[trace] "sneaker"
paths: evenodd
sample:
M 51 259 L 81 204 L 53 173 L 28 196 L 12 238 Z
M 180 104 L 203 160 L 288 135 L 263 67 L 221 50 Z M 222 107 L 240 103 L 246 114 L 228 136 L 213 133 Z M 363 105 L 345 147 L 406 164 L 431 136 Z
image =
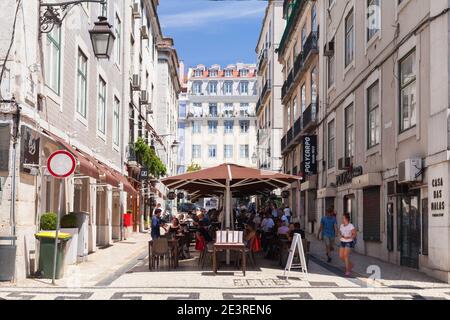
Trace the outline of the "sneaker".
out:
M 331 257 L 327 257 L 327 263 L 331 263 L 332 260 Z
M 351 277 L 351 272 L 345 272 L 345 277 Z

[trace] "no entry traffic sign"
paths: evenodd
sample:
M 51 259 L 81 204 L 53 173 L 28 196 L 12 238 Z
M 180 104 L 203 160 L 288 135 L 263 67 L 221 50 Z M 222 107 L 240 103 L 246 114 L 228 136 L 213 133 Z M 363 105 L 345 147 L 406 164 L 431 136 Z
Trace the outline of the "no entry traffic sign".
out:
M 53 177 L 62 179 L 67 177 L 71 175 L 75 171 L 76 165 L 76 160 L 74 156 L 70 152 L 63 150 L 59 150 L 50 155 L 47 162 L 47 168 L 49 172 Z

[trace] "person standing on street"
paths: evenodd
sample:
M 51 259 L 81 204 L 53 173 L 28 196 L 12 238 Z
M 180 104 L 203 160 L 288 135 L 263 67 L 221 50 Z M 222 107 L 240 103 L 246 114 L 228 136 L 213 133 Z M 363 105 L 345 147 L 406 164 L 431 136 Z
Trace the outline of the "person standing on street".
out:
M 320 227 L 318 233 L 318 238 L 322 237 L 322 238 L 325 243 L 326 248 L 327 262 L 330 263 L 332 259 L 331 258 L 331 253 L 334 249 L 334 244 L 336 235 L 338 230 L 337 227 L 337 221 L 333 214 L 333 209 L 329 208 L 326 213 L 326 214 L 321 220 Z
M 290 209 L 288 204 L 286 205 L 285 206 L 283 210 L 284 211 L 284 215 L 286 218 L 289 224 L 291 221 L 291 209 Z
M 340 243 L 341 243 L 339 252 L 341 260 L 345 263 L 345 276 L 350 277 L 353 265 L 350 261 L 350 255 L 351 251 L 354 247 L 356 239 L 356 230 L 354 226 L 350 222 L 350 216 L 347 212 L 343 216 L 343 223 L 340 227 L 340 236 L 341 234 Z
M 154 240 L 160 237 L 160 227 L 163 227 L 165 230 L 165 226 L 161 225 L 161 221 L 160 216 L 162 211 L 160 210 L 162 209 L 156 209 L 154 214 L 152 217 L 151 230 L 151 234 L 152 240 Z

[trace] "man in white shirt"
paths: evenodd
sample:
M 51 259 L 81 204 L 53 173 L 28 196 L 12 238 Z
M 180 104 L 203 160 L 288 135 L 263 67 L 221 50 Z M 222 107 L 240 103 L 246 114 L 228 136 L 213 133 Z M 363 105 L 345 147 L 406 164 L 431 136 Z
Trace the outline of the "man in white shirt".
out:
M 262 220 L 261 225 L 262 230 L 265 232 L 270 232 L 271 230 L 274 226 L 274 222 L 270 214 L 266 214 L 266 217 Z
M 290 210 L 289 205 L 286 205 L 284 209 L 283 208 L 284 214 L 284 215 L 286 218 L 288 222 L 289 223 L 290 223 L 291 217 L 291 208 Z

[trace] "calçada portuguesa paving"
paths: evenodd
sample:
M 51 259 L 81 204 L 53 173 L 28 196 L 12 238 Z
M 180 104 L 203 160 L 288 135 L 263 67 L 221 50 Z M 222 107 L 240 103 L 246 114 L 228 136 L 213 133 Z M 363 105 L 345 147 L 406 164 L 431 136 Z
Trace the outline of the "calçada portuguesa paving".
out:
M 439 299 L 450 300 L 450 285 L 435 280 L 417 271 L 382 262 L 378 260 L 357 254 L 352 255 L 355 265 L 353 277 L 349 278 L 343 277 L 342 266 L 335 251 L 332 263 L 326 263 L 320 242 L 311 237 L 311 252 L 308 276 L 296 271 L 292 271 L 288 280 L 283 277 L 283 270 L 278 266 L 278 262 L 258 257 L 256 269 L 250 266 L 246 276 L 236 269 L 222 267 L 217 275 L 212 274 L 210 265 L 198 267 L 196 258 L 180 261 L 179 268 L 175 270 L 161 269 L 157 271 L 150 271 L 148 267 L 148 234 L 134 234 L 129 239 L 90 255 L 87 262 L 66 268 L 65 277 L 57 281 L 57 286 L 51 286 L 51 280 L 43 279 L 29 279 L 13 285 L 9 283 L 0 283 L 0 299 L 14 300 L 93 299 L 139 299 L 148 300 L 183 299 L 189 300 L 252 299 L 260 300 L 289 299 L 317 299 L 334 300 L 339 299 L 390 300 L 405 299 L 410 300 Z

